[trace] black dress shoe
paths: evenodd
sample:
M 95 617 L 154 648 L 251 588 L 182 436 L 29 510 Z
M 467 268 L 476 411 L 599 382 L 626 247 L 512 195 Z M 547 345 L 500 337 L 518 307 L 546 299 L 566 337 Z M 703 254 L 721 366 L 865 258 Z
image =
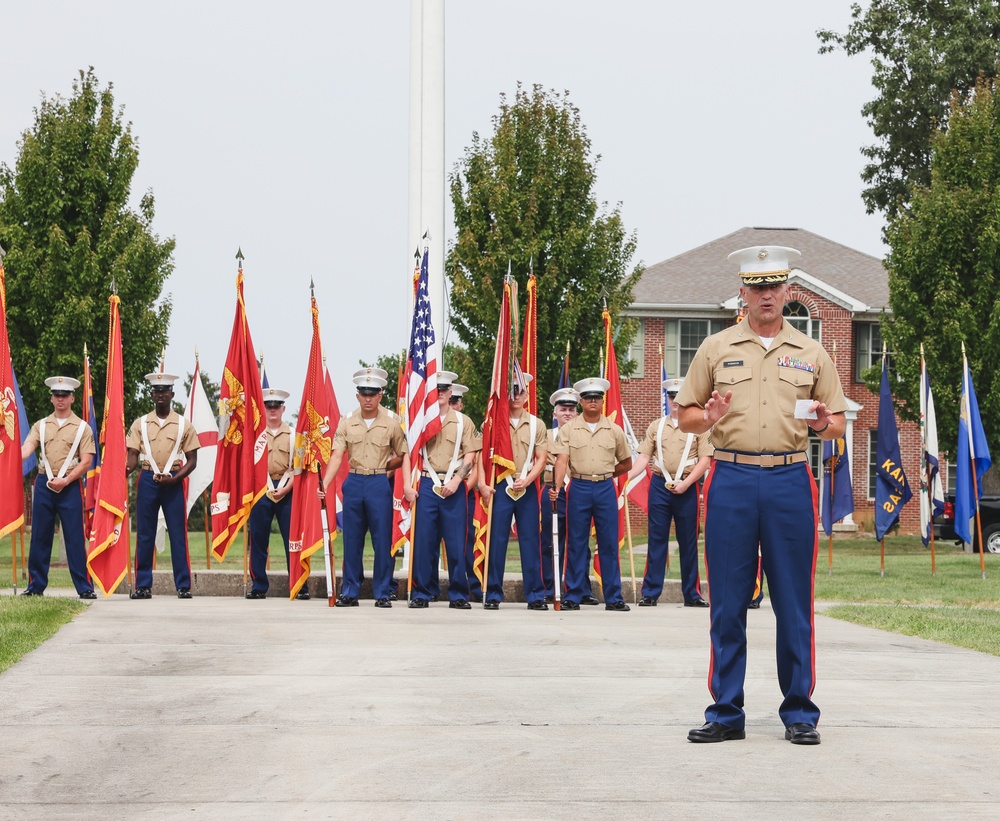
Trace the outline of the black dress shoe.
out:
M 549 609 L 547 604 L 542 600 L 537 600 L 527 604 L 527 609 L 535 611 L 546 611 Z
M 580 605 L 586 605 L 595 606 L 600 603 L 598 599 L 592 595 L 586 595 L 581 598 Z
M 785 731 L 785 739 L 789 741 L 793 744 L 802 745 L 817 745 L 821 743 L 820 735 L 814 726 L 806 723 L 796 723 L 787 727 Z
M 748 605 L 749 609 L 760 609 L 761 603 L 758 601 L 753 601 Z
M 86 600 L 94 600 L 98 598 L 94 590 L 86 590 L 79 594 L 79 598 Z
M 483 606 L 485 610 L 499 610 L 499 602 L 495 601 L 486 601 Z
M 257 590 L 251 589 L 245 596 L 246 599 L 251 600 L 261 600 L 266 598 L 266 591 L 261 590 Z
M 471 594 L 469 598 L 469 602 L 479 604 L 483 603 L 483 596 L 480 594 Z
M 543 599 L 543 601 L 547 604 L 553 604 L 554 602 L 554 596 L 552 595 L 545 595 Z
M 468 600 L 458 600 L 452 601 L 448 604 L 450 609 L 461 609 L 466 610 L 471 609 L 471 605 Z
M 576 602 L 568 600 L 563 600 L 561 603 L 561 611 L 570 610 L 575 611 L 580 609 L 580 604 Z
M 408 607 L 412 609 L 424 609 L 428 608 L 428 601 L 425 599 L 412 598 L 408 603 Z
M 357 597 L 347 596 L 341 596 L 335 603 L 335 607 L 358 607 L 359 603 Z
M 658 603 L 656 598 L 649 596 L 643 596 L 639 602 L 638 601 L 638 606 L 643 607 L 655 607 Z
M 29 589 L 26 589 L 19 595 L 24 596 L 43 596 L 43 593 Z
M 189 588 L 179 588 L 177 591 L 177 597 L 180 599 L 192 599 L 193 597 L 191 592 Z
M 392 601 L 396 601 L 398 600 L 398 596 L 397 591 L 393 590 L 389 594 L 388 598 L 390 602 Z
M 439 602 L 441 596 L 437 595 L 433 595 L 430 599 L 429 601 L 432 602 Z
M 308 601 L 311 597 L 309 591 L 304 586 L 295 597 L 296 600 Z
M 683 603 L 685 607 L 691 607 L 704 608 L 709 607 L 709 603 L 702 598 L 698 598 L 691 600 L 687 600 Z
M 623 601 L 620 601 L 609 604 L 605 604 L 605 609 L 609 611 L 613 611 L 622 612 L 630 611 L 630 606 Z
M 732 740 L 740 740 L 745 739 L 745 731 L 717 722 L 707 722 L 702 727 L 689 730 L 688 741 L 699 743 L 711 743 Z
M 140 600 L 151 599 L 151 589 L 146 587 L 140 587 L 142 588 L 137 588 L 130 593 L 130 598 L 134 600 Z
M 392 604 L 389 598 L 380 598 L 375 601 L 375 607 L 380 608 L 391 608 Z

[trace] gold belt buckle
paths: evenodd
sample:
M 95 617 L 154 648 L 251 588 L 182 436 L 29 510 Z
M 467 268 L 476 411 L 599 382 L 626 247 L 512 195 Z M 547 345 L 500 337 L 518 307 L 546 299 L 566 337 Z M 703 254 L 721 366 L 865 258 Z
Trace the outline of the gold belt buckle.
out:
M 512 500 L 516 501 L 522 497 L 527 490 L 523 489 L 518 490 L 509 485 L 508 485 L 505 492 Z
M 444 485 L 433 485 L 433 492 L 437 495 L 442 498 L 446 498 L 444 494 Z
M 764 468 L 773 468 L 776 463 L 774 454 L 760 454 L 760 466 Z

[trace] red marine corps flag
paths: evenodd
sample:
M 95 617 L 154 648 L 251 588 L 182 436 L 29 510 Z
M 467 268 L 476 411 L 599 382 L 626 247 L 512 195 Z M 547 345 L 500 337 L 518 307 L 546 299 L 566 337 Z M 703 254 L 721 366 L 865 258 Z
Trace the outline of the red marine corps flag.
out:
M 110 298 L 109 343 L 107 360 L 106 393 L 99 447 L 103 445 L 100 474 L 95 501 L 87 562 L 88 570 L 94 584 L 107 597 L 111 595 L 128 573 L 130 550 L 127 513 L 128 485 L 125 472 L 127 460 L 124 411 L 124 389 L 119 297 L 114 293 Z
M 516 283 L 508 273 L 504 285 L 490 393 L 484 422 L 482 428 L 482 455 L 487 481 L 490 485 L 513 474 L 516 469 L 510 432 L 510 420 L 508 400 L 510 388 L 512 306 L 515 302 Z M 489 539 L 489 520 L 492 508 L 492 496 L 489 511 L 484 507 L 481 496 L 477 493 L 473 517 L 475 531 L 473 568 L 485 591 L 486 583 L 486 567 Z
M 229 547 L 246 521 L 253 505 L 265 492 L 267 483 L 266 424 L 263 413 L 263 398 L 258 365 L 246 317 L 243 284 L 242 253 L 238 250 L 237 297 L 235 319 L 220 392 L 218 450 L 213 481 L 211 510 L 213 539 L 212 552 L 219 563 L 223 560 Z
M 3 489 L 0 499 L 0 538 L 20 528 L 24 518 L 24 487 L 21 454 L 22 432 L 20 428 L 19 407 L 14 381 L 6 319 L 6 297 L 5 276 L 2 261 L 3 252 L 0 248 L 0 485 Z
M 334 488 L 327 488 L 326 500 L 321 502 L 317 495 L 319 477 L 323 475 L 331 456 L 333 435 L 339 419 L 333 421 L 334 410 L 331 406 L 331 389 L 326 386 L 319 326 L 319 312 L 314 296 L 311 301 L 313 332 L 306 378 L 296 424 L 293 463 L 294 472 L 291 519 L 289 535 L 289 598 L 294 599 L 306 584 L 311 572 L 310 557 L 324 546 L 321 508 L 325 503 L 328 510 L 336 504 L 337 495 Z

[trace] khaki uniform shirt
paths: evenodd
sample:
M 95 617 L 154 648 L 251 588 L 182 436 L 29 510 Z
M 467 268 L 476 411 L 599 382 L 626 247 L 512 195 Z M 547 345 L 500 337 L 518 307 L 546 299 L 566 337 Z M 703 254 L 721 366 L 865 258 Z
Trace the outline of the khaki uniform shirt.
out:
M 268 472 L 271 479 L 277 483 L 291 467 L 290 448 L 294 443 L 294 434 L 288 424 L 282 423 L 276 431 L 266 428 L 267 434 L 268 460 Z
M 141 424 L 143 418 L 147 419 L 147 431 L 153 459 L 160 470 L 171 471 L 178 469 L 183 464 L 179 457 L 169 467 L 164 464 L 170 456 L 177 438 L 179 415 L 173 411 L 169 413 L 162 427 L 154 411 L 136 420 L 130 428 L 126 442 L 127 448 L 136 450 L 139 454 L 140 467 L 151 468 L 146 457 Z M 178 455 L 199 449 L 200 445 L 197 432 L 194 426 L 188 419 L 185 423 Z
M 612 473 L 618 464 L 632 457 L 632 451 L 621 428 L 602 415 L 593 433 L 582 414 L 562 426 L 551 452 L 556 455 L 569 454 L 569 469 L 571 473 L 586 474 L 599 474 Z
M 680 476 L 676 473 L 686 446 L 688 434 L 684 433 L 667 418 L 664 423 L 660 449 L 662 454 L 664 467 L 676 481 L 680 481 L 690 473 L 699 459 L 704 456 L 711 456 L 714 450 L 709 441 L 709 432 L 694 436 L 688 455 L 691 464 L 685 467 Z M 649 458 L 654 474 L 661 475 L 655 461 L 657 454 L 656 437 L 660 419 L 651 423 L 647 430 L 646 435 L 639 447 L 639 453 Z
M 393 456 L 401 456 L 407 453 L 407 444 L 402 428 L 392 413 L 379 405 L 377 416 L 369 428 L 359 411 L 348 417 L 342 417 L 334 434 L 333 449 L 342 452 L 346 452 L 350 469 L 383 470 Z
M 835 366 L 823 346 L 796 330 L 786 320 L 767 351 L 746 320 L 707 338 L 696 353 L 677 398 L 681 406 L 704 406 L 714 389 L 724 396 L 727 391 L 733 391 L 729 411 L 713 427 L 711 437 L 715 448 L 755 453 L 780 453 L 806 450 L 808 439 L 807 420 L 793 418 L 797 399 L 818 400 L 826 404 L 830 414 L 847 411 L 847 404 Z
M 92 430 L 83 420 L 71 412 L 60 427 L 55 414 L 50 414 L 45 420 L 45 455 L 54 476 L 58 476 L 76 437 L 79 424 L 84 426 L 78 449 L 74 455 L 74 461 L 90 459 L 97 452 Z M 34 450 L 40 445 L 40 423 L 36 422 L 31 428 L 24 442 Z M 67 475 L 75 465 L 71 464 L 67 469 Z
M 523 412 L 516 427 L 511 423 L 511 435 L 512 447 L 515 465 L 515 479 L 519 476 L 526 460 L 531 460 L 536 450 L 547 452 L 549 447 L 545 424 L 537 418 L 534 442 L 529 441 L 531 415 Z
M 482 440 L 471 418 L 449 408 L 442 425 L 442 430 L 432 438 L 426 447 L 429 464 L 424 466 L 441 474 L 445 474 L 455 453 L 455 446 L 458 434 L 458 415 L 463 416 L 463 424 L 462 439 L 456 458 L 461 461 L 465 454 L 482 451 Z

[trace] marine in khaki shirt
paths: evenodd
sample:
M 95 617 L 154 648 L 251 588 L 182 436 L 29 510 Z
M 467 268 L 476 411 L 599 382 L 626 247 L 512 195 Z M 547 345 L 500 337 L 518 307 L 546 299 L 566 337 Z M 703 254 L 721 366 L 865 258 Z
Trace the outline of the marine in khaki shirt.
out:
M 136 520 L 137 524 L 135 588 L 130 597 L 134 599 L 149 599 L 152 595 L 153 577 L 152 573 L 153 553 L 158 514 L 162 509 L 169 538 L 174 581 L 178 598 L 191 599 L 191 578 L 187 539 L 187 518 L 182 481 L 196 468 L 199 442 L 195 428 L 171 409 L 177 375 L 160 372 L 147 374 L 145 378 L 150 382 L 154 411 L 136 420 L 131 426 L 126 440 L 127 452 L 127 475 L 141 467 L 136 500 Z
M 598 411 L 596 423 L 589 423 L 586 417 L 588 406 L 584 404 L 584 413 L 560 428 L 558 436 L 552 447 L 552 452 L 556 457 L 555 486 L 559 488 L 568 471 L 570 476 L 581 475 L 591 476 L 600 475 L 609 476 L 624 472 L 617 467 L 627 461 L 629 465 L 625 470 L 630 469 L 632 453 L 623 431 Z M 595 424 L 594 430 L 590 430 L 590 424 Z
M 728 259 L 740 263 L 740 294 L 747 308 L 745 320 L 706 339 L 697 352 L 678 395 L 680 429 L 697 434 L 711 430 L 715 451 L 706 494 L 705 553 L 710 583 L 712 653 L 709 684 L 713 701 L 705 711 L 705 724 L 689 731 L 688 740 L 700 744 L 745 738 L 744 684 L 747 648 L 747 610 L 753 595 L 759 554 L 775 615 L 777 669 L 783 700 L 778 711 L 788 742 L 805 745 L 820 744 L 817 722 L 821 713 L 812 699 L 816 681 L 813 589 L 817 548 L 816 488 L 806 455 L 810 431 L 823 440 L 844 436 L 847 405 L 834 364 L 820 344 L 791 327 L 783 317 L 792 265 L 801 255 L 797 250 L 779 246 L 756 246 L 735 251 Z
M 61 522 L 70 574 L 79 597 L 92 600 L 97 597 L 87 573 L 85 537 L 83 522 L 83 489 L 79 481 L 90 467 L 96 449 L 92 429 L 71 411 L 75 390 L 81 385 L 77 379 L 58 376 L 46 379 L 45 383 L 50 389 L 54 412 L 33 425 L 21 447 L 22 462 L 31 457 L 37 447 L 41 449 L 41 460 L 32 495 L 32 523 L 28 565 L 30 582 L 22 595 L 43 595 L 47 586 L 56 519 Z
M 337 607 L 357 607 L 364 571 L 362 562 L 366 533 L 371 535 L 374 557 L 372 577 L 376 608 L 391 608 L 393 573 L 395 562 L 391 554 L 392 494 L 386 473 L 399 468 L 407 451 L 407 443 L 401 427 L 395 416 L 380 405 L 388 373 L 380 368 L 366 367 L 354 373 L 359 409 L 339 422 L 333 438 L 332 454 L 325 473 L 324 487 L 332 483 L 340 470 L 346 453 L 350 470 L 343 483 L 343 515 L 344 549 L 341 593 L 336 602 Z

